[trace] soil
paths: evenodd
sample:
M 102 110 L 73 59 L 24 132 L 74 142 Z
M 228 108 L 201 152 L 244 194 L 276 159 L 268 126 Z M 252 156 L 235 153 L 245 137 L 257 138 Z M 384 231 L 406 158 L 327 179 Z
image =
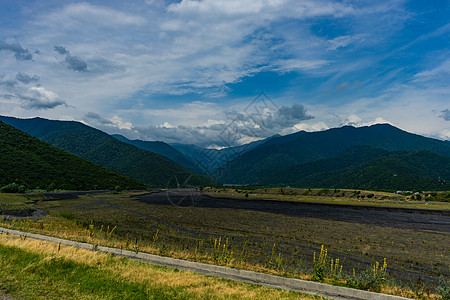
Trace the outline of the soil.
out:
M 371 225 L 404 229 L 427 230 L 445 232 L 450 232 L 450 211 L 391 208 L 368 206 L 342 205 L 296 202 L 258 199 L 245 200 L 241 199 L 233 199 L 207 196 L 192 190 L 170 190 L 163 192 L 146 193 L 138 196 L 139 201 L 149 204 L 168 205 L 184 207 L 188 207 L 229 208 L 244 210 L 248 210 L 302 217 L 306 217 Z

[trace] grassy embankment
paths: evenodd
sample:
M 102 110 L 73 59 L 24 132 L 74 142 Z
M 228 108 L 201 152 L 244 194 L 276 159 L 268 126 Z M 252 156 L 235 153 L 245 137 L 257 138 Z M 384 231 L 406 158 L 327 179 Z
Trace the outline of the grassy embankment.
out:
M 314 279 L 333 284 L 346 285 L 409 297 L 420 297 L 429 293 L 428 297 L 438 299 L 431 291 L 434 283 L 415 282 L 408 287 L 401 286 L 386 279 L 400 276 L 406 273 L 417 274 L 412 277 L 414 281 L 418 276 L 436 278 L 440 275 L 448 275 L 450 235 L 442 232 L 427 232 L 366 225 L 309 218 L 302 218 L 252 211 L 192 207 L 184 208 L 161 205 L 150 205 L 139 202 L 128 194 L 124 193 L 117 195 L 86 196 L 72 200 L 37 201 L 36 206 L 49 210 L 51 214 L 40 220 L 15 221 L 10 219 L 0 221 L 3 226 L 85 242 L 216 264 L 305 279 Z M 378 272 L 373 276 L 366 270 L 371 270 L 378 260 L 381 264 L 386 257 L 388 266 L 385 274 Z M 328 249 L 325 261 L 314 260 L 313 253 L 317 252 L 317 259 L 322 244 Z M 340 260 L 336 269 L 336 258 Z M 352 275 L 353 267 L 356 274 Z
M 8 235 L 0 234 L 0 293 L 6 294 L 23 299 L 231 299 L 319 299 L 319 297 L 216 278 L 179 270 L 155 266 L 127 259 L 53 243 L 15 237 Z

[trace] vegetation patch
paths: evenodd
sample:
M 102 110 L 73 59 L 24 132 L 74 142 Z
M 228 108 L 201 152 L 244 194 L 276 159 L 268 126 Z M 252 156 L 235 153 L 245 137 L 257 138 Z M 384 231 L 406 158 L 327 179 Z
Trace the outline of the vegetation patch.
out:
M 391 192 L 344 189 L 311 189 L 289 188 L 270 188 L 248 187 L 241 187 L 237 188 L 206 188 L 202 190 L 204 194 L 214 197 L 244 199 L 244 190 L 248 195 L 248 199 L 274 200 L 316 203 L 369 206 L 408 208 L 421 209 L 450 210 L 450 204 L 444 202 L 450 202 L 450 192 L 443 191 L 439 192 L 425 192 L 400 191 L 395 193 Z
M 0 238 L 0 290 L 7 294 L 26 299 L 180 299 L 309 299 L 321 299 L 319 297 L 226 280 L 163 267 L 159 267 L 126 259 L 52 243 L 14 237 L 2 234 Z

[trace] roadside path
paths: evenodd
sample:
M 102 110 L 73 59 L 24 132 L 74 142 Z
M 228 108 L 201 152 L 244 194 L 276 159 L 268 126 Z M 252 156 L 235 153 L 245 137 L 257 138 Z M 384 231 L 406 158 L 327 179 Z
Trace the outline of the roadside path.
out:
M 360 299 L 387 300 L 406 300 L 407 298 L 383 294 L 336 286 L 309 281 L 272 275 L 256 272 L 231 268 L 165 257 L 115 248 L 105 247 L 42 235 L 8 229 L 0 227 L 0 233 L 4 233 L 19 236 L 52 242 L 75 247 L 112 254 L 156 265 L 164 266 L 186 270 L 207 275 L 272 287 L 312 294 L 323 296 L 332 299 L 351 299 L 355 300 Z

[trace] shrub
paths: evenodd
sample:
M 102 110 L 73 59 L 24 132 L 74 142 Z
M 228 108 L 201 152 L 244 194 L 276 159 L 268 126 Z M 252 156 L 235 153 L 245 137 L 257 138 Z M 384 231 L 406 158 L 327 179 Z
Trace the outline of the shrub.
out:
M 327 249 L 324 249 L 324 244 L 323 246 L 322 244 L 320 253 L 318 258 L 316 260 L 316 254 L 314 251 L 314 256 L 313 260 L 314 264 L 313 272 L 312 276 L 312 280 L 317 281 L 322 281 L 326 276 L 326 271 L 327 253 Z
M 0 188 L 0 192 L 5 193 L 24 193 L 26 190 L 25 186 L 14 183 L 10 183 L 12 184 L 9 184 Z
M 383 265 L 380 269 L 379 263 L 377 262 L 369 269 L 362 272 L 358 275 L 355 274 L 355 271 L 353 271 L 353 276 L 347 278 L 347 282 L 349 286 L 359 289 L 368 290 L 376 292 L 380 291 L 382 286 L 387 283 L 387 273 L 386 275 L 387 268 L 387 264 L 385 258 Z

